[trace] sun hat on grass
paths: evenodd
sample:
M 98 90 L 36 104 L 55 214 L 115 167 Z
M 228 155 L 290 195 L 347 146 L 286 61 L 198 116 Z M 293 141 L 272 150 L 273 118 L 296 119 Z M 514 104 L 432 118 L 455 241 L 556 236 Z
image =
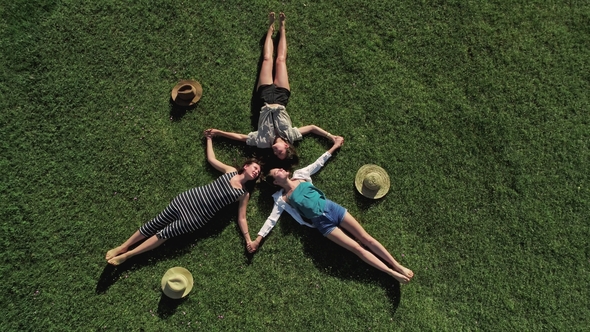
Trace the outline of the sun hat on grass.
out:
M 193 287 L 193 278 L 191 274 L 187 269 L 180 267 L 173 267 L 168 270 L 164 275 L 161 281 L 162 290 L 164 294 L 170 298 L 175 299 L 179 299 L 187 296 Z
M 172 100 L 178 105 L 183 106 L 192 106 L 201 98 L 202 94 L 202 87 L 200 83 L 194 80 L 182 80 L 177 84 L 176 84 L 172 90 L 171 95 Z
M 384 196 L 389 191 L 390 185 L 390 180 L 388 174 L 382 167 L 372 164 L 365 164 L 358 171 L 355 178 L 355 185 L 358 191 L 364 196 L 373 199 L 378 199 Z

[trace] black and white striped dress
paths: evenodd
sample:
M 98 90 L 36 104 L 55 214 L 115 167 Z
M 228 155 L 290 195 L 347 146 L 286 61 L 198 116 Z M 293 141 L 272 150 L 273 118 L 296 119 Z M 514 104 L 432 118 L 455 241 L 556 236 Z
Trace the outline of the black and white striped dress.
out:
M 174 198 L 168 207 L 155 218 L 140 228 L 140 233 L 146 237 L 150 237 L 155 235 L 160 239 L 166 239 L 193 231 L 203 226 L 207 222 L 222 208 L 236 201 L 247 192 L 243 189 L 237 189 L 231 186 L 230 179 L 238 173 L 232 172 L 223 175 L 208 185 L 191 189 L 181 194 Z

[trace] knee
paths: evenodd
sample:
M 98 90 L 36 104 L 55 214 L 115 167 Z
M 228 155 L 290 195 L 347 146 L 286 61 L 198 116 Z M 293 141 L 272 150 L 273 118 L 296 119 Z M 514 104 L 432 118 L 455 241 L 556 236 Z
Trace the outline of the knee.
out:
M 361 256 L 365 254 L 366 253 L 366 249 L 361 245 L 359 243 L 356 243 L 349 249 L 357 255 Z
M 284 56 L 280 55 L 282 56 L 277 56 L 276 61 L 276 66 L 283 65 L 287 64 L 286 63 L 286 56 Z
M 367 246 L 371 247 L 379 244 L 380 243 L 371 236 L 367 234 L 360 239 L 359 240 L 366 246 Z
M 273 58 L 272 53 L 268 54 L 264 54 L 263 57 L 263 62 L 272 62 Z

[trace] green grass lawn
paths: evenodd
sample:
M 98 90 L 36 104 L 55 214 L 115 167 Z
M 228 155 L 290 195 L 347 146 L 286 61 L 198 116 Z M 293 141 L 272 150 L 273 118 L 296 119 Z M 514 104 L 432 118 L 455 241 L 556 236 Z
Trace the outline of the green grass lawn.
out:
M 1 0 L 0 5 L 0 205 L 1 228 L 2 331 L 96 330 L 105 331 L 226 331 L 557 330 L 586 330 L 590 324 L 590 177 L 590 5 L 582 1 L 241 1 L 231 0 L 175 1 Z M 314 178 L 314 184 L 343 206 L 404 265 L 416 272 L 411 284 L 402 285 L 285 215 L 255 255 L 248 255 L 236 224 L 237 205 L 226 208 L 202 231 L 173 240 L 116 268 L 109 268 L 103 255 L 164 209 L 173 197 L 189 188 L 208 183 L 219 175 L 206 161 L 202 130 L 212 127 L 244 133 L 254 130 L 252 99 L 269 10 L 287 13 L 288 64 L 292 95 L 288 109 L 295 127 L 313 123 L 345 138 L 345 145 Z M 356 193 L 353 182 L 357 169 L 367 162 L 382 165 L 391 177 L 391 191 L 382 200 L 370 201 Z M 181 302 L 164 299 L 158 285 L 166 269 L 179 265 L 191 270 L 196 284 L 191 294 Z M 169 105 L 170 91 L 178 80 L 190 78 L 200 81 L 205 93 L 195 109 L 179 114 Z M 271 190 L 261 185 L 247 206 L 250 231 L 258 232 L 272 206 Z M 329 148 L 328 140 L 311 135 L 297 145 L 304 167 Z M 234 164 L 252 152 L 240 144 L 215 139 L 217 159 Z

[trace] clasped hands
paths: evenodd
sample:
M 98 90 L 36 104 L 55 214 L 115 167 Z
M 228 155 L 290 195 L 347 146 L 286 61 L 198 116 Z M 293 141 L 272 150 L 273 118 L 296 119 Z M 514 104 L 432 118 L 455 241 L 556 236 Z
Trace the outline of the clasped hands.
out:
M 253 253 L 256 252 L 259 247 L 260 243 L 260 238 L 256 239 L 258 240 L 253 241 L 249 241 L 246 246 L 247 250 L 249 253 Z

